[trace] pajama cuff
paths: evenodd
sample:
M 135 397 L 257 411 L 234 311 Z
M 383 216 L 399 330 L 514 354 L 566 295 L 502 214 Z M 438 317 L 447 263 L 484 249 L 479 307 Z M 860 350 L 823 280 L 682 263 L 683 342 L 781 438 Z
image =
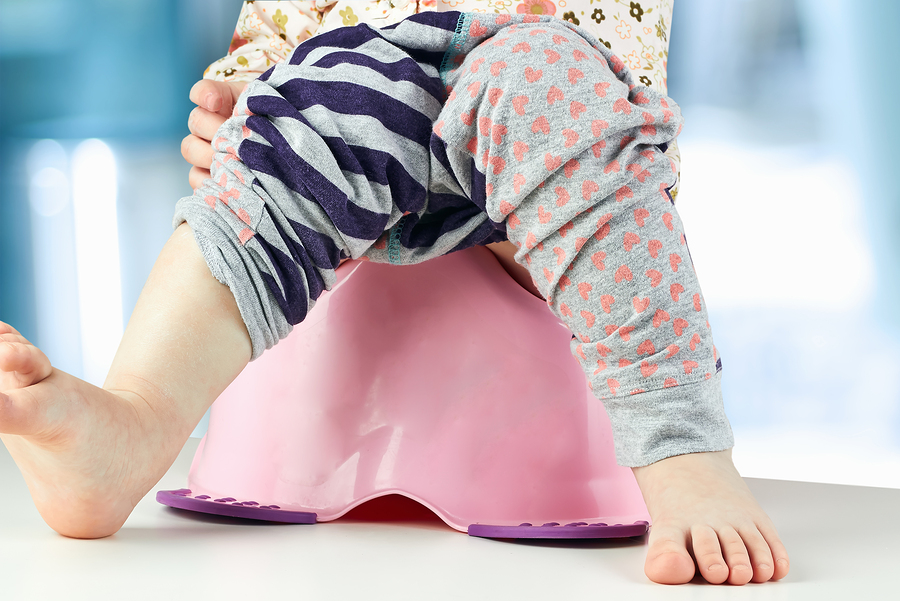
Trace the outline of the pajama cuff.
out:
M 672 456 L 698 452 L 722 451 L 734 446 L 733 432 L 725 414 L 721 388 L 721 371 L 708 380 L 631 395 L 604 399 L 604 404 L 612 425 L 617 464 L 629 467 L 641 467 Z
M 228 286 L 233 295 L 251 340 L 252 350 L 251 361 L 256 359 L 290 333 L 292 327 L 285 317 L 258 268 L 245 249 L 239 246 L 230 228 L 221 215 L 210 209 L 204 201 L 196 196 L 182 198 L 177 204 L 173 224 L 173 229 L 185 222 L 192 228 L 194 237 L 212 275 L 221 283 Z

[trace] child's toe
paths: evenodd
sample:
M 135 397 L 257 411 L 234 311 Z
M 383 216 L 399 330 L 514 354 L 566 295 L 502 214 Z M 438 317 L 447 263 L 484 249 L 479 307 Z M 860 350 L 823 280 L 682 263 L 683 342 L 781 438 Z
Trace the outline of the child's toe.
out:
M 756 525 L 759 531 L 770 551 L 770 555 L 773 560 L 774 572 L 770 578 L 772 580 L 779 580 L 783 578 L 788 574 L 790 566 L 790 561 L 787 551 L 770 520 L 767 517 L 763 520 L 757 520 Z
M 774 564 L 774 560 L 768 544 L 763 536 L 757 528 L 756 525 L 752 523 L 746 526 L 738 528 L 739 533 L 743 540 L 749 555 L 753 572 L 752 581 L 758 583 L 766 582 L 771 579 L 775 571 Z
M 711 527 L 704 525 L 702 526 L 695 526 L 691 529 L 692 549 L 697 565 L 704 579 L 713 584 L 722 584 L 729 576 L 729 570 L 722 553 L 717 534 Z
M 52 366 L 44 353 L 17 334 L 8 333 L 0 335 L 0 391 L 7 391 L 32 385 L 48 377 L 52 371 Z
M 9 324 L 0 320 L 0 335 L 10 333 L 19 335 L 19 332 Z
M 786 556 L 776 559 L 775 566 L 775 572 L 771 580 L 779 580 L 785 577 L 788 573 L 790 568 L 790 564 L 789 560 Z
M 686 548 L 686 534 L 682 529 L 673 526 L 655 525 L 651 528 L 650 542 L 645 567 L 645 573 L 650 580 L 663 584 L 680 584 L 688 582 L 693 578 L 696 572 L 694 562 Z
M 753 578 L 753 571 L 750 556 L 742 538 L 732 526 L 724 526 L 717 531 L 724 557 L 729 569 L 728 583 L 736 585 L 742 585 L 747 583 Z

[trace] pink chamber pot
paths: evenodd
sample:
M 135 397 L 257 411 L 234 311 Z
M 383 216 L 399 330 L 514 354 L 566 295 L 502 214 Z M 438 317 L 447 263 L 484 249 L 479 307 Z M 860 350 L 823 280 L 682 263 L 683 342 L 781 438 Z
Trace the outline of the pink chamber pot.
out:
M 610 423 L 601 402 L 590 391 L 584 373 L 570 351 L 571 334 L 544 303 L 516 283 L 487 248 L 475 247 L 415 265 L 399 266 L 351 260 L 337 268 L 337 284 L 322 294 L 304 321 L 284 340 L 248 366 L 212 406 L 208 430 L 193 459 L 186 489 L 157 492 L 159 503 L 186 510 L 275 522 L 306 523 L 333 521 L 364 502 L 384 495 L 399 494 L 423 504 L 453 528 L 471 535 L 495 538 L 603 538 L 639 536 L 647 532 L 650 519 L 631 469 L 616 465 Z

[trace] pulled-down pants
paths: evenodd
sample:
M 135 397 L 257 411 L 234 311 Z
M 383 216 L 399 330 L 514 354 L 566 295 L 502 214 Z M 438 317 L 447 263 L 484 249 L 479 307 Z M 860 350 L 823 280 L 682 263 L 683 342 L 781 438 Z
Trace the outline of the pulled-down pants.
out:
M 423 12 L 388 28 L 346 27 L 306 40 L 290 57 L 247 86 L 231 118 L 217 131 L 212 178 L 177 206 L 175 223 L 189 222 L 213 275 L 231 288 L 251 337 L 254 359 L 289 333 L 291 326 L 303 320 L 322 291 L 332 287 L 342 257 L 408 265 L 476 245 L 509 240 L 519 248 L 514 260 L 528 270 L 551 311 L 573 332 L 571 348 L 597 398 L 602 399 L 612 423 L 618 463 L 629 466 L 645 465 L 673 455 L 731 448 L 734 440 L 723 407 L 719 377 L 721 364 L 713 344 L 705 306 L 680 221 L 668 191 L 676 179 L 675 169 L 663 151 L 681 130 L 681 112 L 672 100 L 636 83 L 622 61 L 575 26 L 552 17 Z

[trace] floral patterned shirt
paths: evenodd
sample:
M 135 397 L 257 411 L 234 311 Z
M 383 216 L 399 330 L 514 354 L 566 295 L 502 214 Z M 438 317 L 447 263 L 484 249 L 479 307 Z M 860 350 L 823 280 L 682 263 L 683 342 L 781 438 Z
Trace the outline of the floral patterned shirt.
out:
M 373 27 L 382 27 L 396 23 L 413 14 L 426 11 L 448 11 L 532 14 L 551 15 L 570 22 L 586 30 L 619 56 L 642 84 L 666 95 L 669 35 L 674 0 L 465 0 L 307 0 L 303 1 L 266 1 L 244 2 L 227 55 L 206 68 L 204 78 L 220 81 L 252 81 L 274 64 L 287 58 L 298 44 L 314 35 L 342 27 L 365 23 Z M 677 145 L 673 142 L 665 153 L 673 160 L 680 177 L 680 156 Z M 679 183 L 669 192 L 677 199 Z

